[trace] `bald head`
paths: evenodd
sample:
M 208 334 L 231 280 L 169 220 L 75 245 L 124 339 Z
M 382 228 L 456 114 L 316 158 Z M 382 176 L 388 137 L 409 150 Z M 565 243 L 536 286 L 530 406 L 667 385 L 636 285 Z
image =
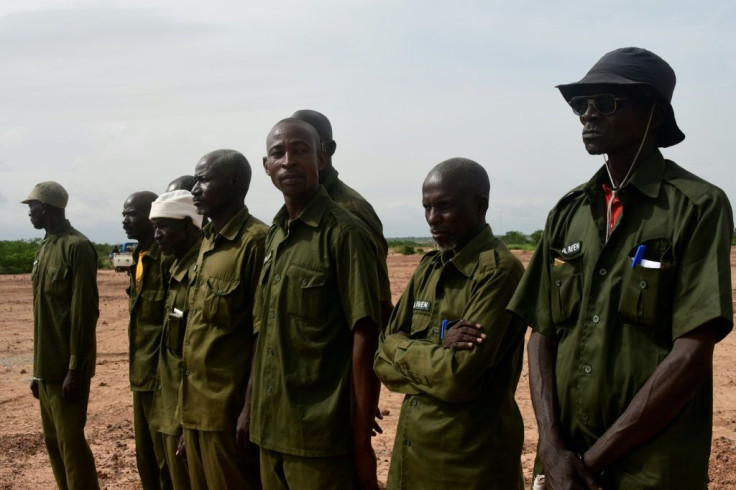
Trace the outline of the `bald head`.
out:
M 226 178 L 235 177 L 236 189 L 239 197 L 244 199 L 249 189 L 252 172 L 249 163 L 243 154 L 235 150 L 227 149 L 220 149 L 211 152 L 203 156 L 197 166 L 205 166 L 210 169 L 215 169 L 219 172 Z
M 328 118 L 319 112 L 312 110 L 297 110 L 291 117 L 308 123 L 314 127 L 317 131 L 322 142 L 327 142 L 332 140 L 332 129 L 331 124 Z
M 150 221 L 149 216 L 151 208 L 151 203 L 157 199 L 157 194 L 149 191 L 142 191 L 131 194 L 124 203 L 122 212 L 123 218 L 122 224 L 128 238 L 138 240 L 143 250 L 148 248 L 153 240 L 153 227 Z
M 429 173 L 422 186 L 422 202 L 431 233 L 440 250 L 461 249 L 486 226 L 485 215 L 488 208 L 490 184 L 485 169 L 474 161 L 463 158 L 454 158 L 442 162 L 434 167 Z
M 176 190 L 184 190 L 191 191 L 193 187 L 194 183 L 194 177 L 191 175 L 184 175 L 170 182 L 168 186 L 166 191 L 169 192 Z
M 270 148 L 275 140 L 281 137 L 293 128 L 298 128 L 303 135 L 308 138 L 317 150 L 320 148 L 320 136 L 317 129 L 309 123 L 303 120 L 292 117 L 283 119 L 274 125 L 267 137 L 266 143 L 267 145 L 267 149 Z
M 426 182 L 431 179 L 441 179 L 446 186 L 451 186 L 455 189 L 476 196 L 484 197 L 488 200 L 490 191 L 490 184 L 487 172 L 481 165 L 471 159 L 455 157 L 444 161 L 436 165 L 429 173 L 425 181 Z

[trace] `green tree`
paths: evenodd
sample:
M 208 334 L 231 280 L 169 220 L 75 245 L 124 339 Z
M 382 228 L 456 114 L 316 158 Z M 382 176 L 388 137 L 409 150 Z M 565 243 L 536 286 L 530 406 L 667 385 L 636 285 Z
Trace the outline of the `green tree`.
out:
M 536 247 L 536 246 L 541 240 L 543 234 L 543 230 L 535 230 L 530 236 L 530 243 Z

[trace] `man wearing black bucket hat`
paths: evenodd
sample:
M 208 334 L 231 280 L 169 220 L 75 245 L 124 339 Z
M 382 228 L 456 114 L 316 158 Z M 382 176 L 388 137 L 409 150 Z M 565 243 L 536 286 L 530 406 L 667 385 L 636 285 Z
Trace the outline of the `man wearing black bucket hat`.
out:
M 722 191 L 663 157 L 658 148 L 675 145 L 685 138 L 677 125 L 671 103 L 676 74 L 659 56 L 640 48 L 623 48 L 605 54 L 579 82 L 557 87 L 582 123 L 583 144 L 590 155 L 604 155 L 604 165 L 592 178 L 563 197 L 549 214 L 542 239 L 508 308 L 534 328 L 529 343 L 530 388 L 540 433 L 534 479 L 544 473 L 547 488 L 666 489 L 707 489 L 712 419 L 712 358 L 714 345 L 733 329 L 729 256 L 733 221 L 730 203 Z

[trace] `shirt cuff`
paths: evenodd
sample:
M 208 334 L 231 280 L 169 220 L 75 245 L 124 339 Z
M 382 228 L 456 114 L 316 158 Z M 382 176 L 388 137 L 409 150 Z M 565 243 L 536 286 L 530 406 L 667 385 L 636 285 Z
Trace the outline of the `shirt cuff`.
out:
M 78 364 L 78 359 L 76 355 L 72 354 L 70 356 L 68 368 L 70 370 L 77 370 L 79 369 Z

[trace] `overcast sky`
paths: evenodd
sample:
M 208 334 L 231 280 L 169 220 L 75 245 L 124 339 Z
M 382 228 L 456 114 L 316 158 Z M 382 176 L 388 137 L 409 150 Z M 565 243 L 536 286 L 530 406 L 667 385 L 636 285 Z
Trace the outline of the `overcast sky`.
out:
M 429 235 L 421 205 L 421 183 L 431 167 L 448 157 L 459 156 L 475 159 L 487 169 L 491 180 L 491 208 L 486 216 L 498 235 L 514 229 L 529 233 L 543 227 L 547 212 L 566 191 L 587 179 L 602 165 L 602 156 L 588 156 L 581 143 L 579 122 L 553 86 L 578 80 L 603 53 L 622 46 L 643 46 L 662 56 L 674 68 L 678 79 L 673 101 L 676 117 L 687 140 L 663 153 L 691 171 L 722 187 L 731 199 L 736 198 L 736 172 L 733 160 L 736 119 L 736 3 L 717 1 L 456 1 L 220 1 L 168 0 L 122 1 L 2 0 L 0 10 L 0 240 L 44 236 L 29 224 L 27 206 L 19 204 L 38 181 L 57 180 L 70 192 L 67 218 L 93 241 L 114 242 L 126 239 L 119 220 L 124 199 L 138 189 L 162 192 L 172 178 L 189 173 L 202 155 L 217 148 L 233 148 L 245 153 L 255 171 L 247 203 L 252 213 L 269 224 L 283 200 L 261 168 L 266 135 L 274 123 L 298 109 L 316 109 L 331 118 L 337 150 L 333 161 L 344 181 L 365 195 L 383 220 L 386 237 Z

